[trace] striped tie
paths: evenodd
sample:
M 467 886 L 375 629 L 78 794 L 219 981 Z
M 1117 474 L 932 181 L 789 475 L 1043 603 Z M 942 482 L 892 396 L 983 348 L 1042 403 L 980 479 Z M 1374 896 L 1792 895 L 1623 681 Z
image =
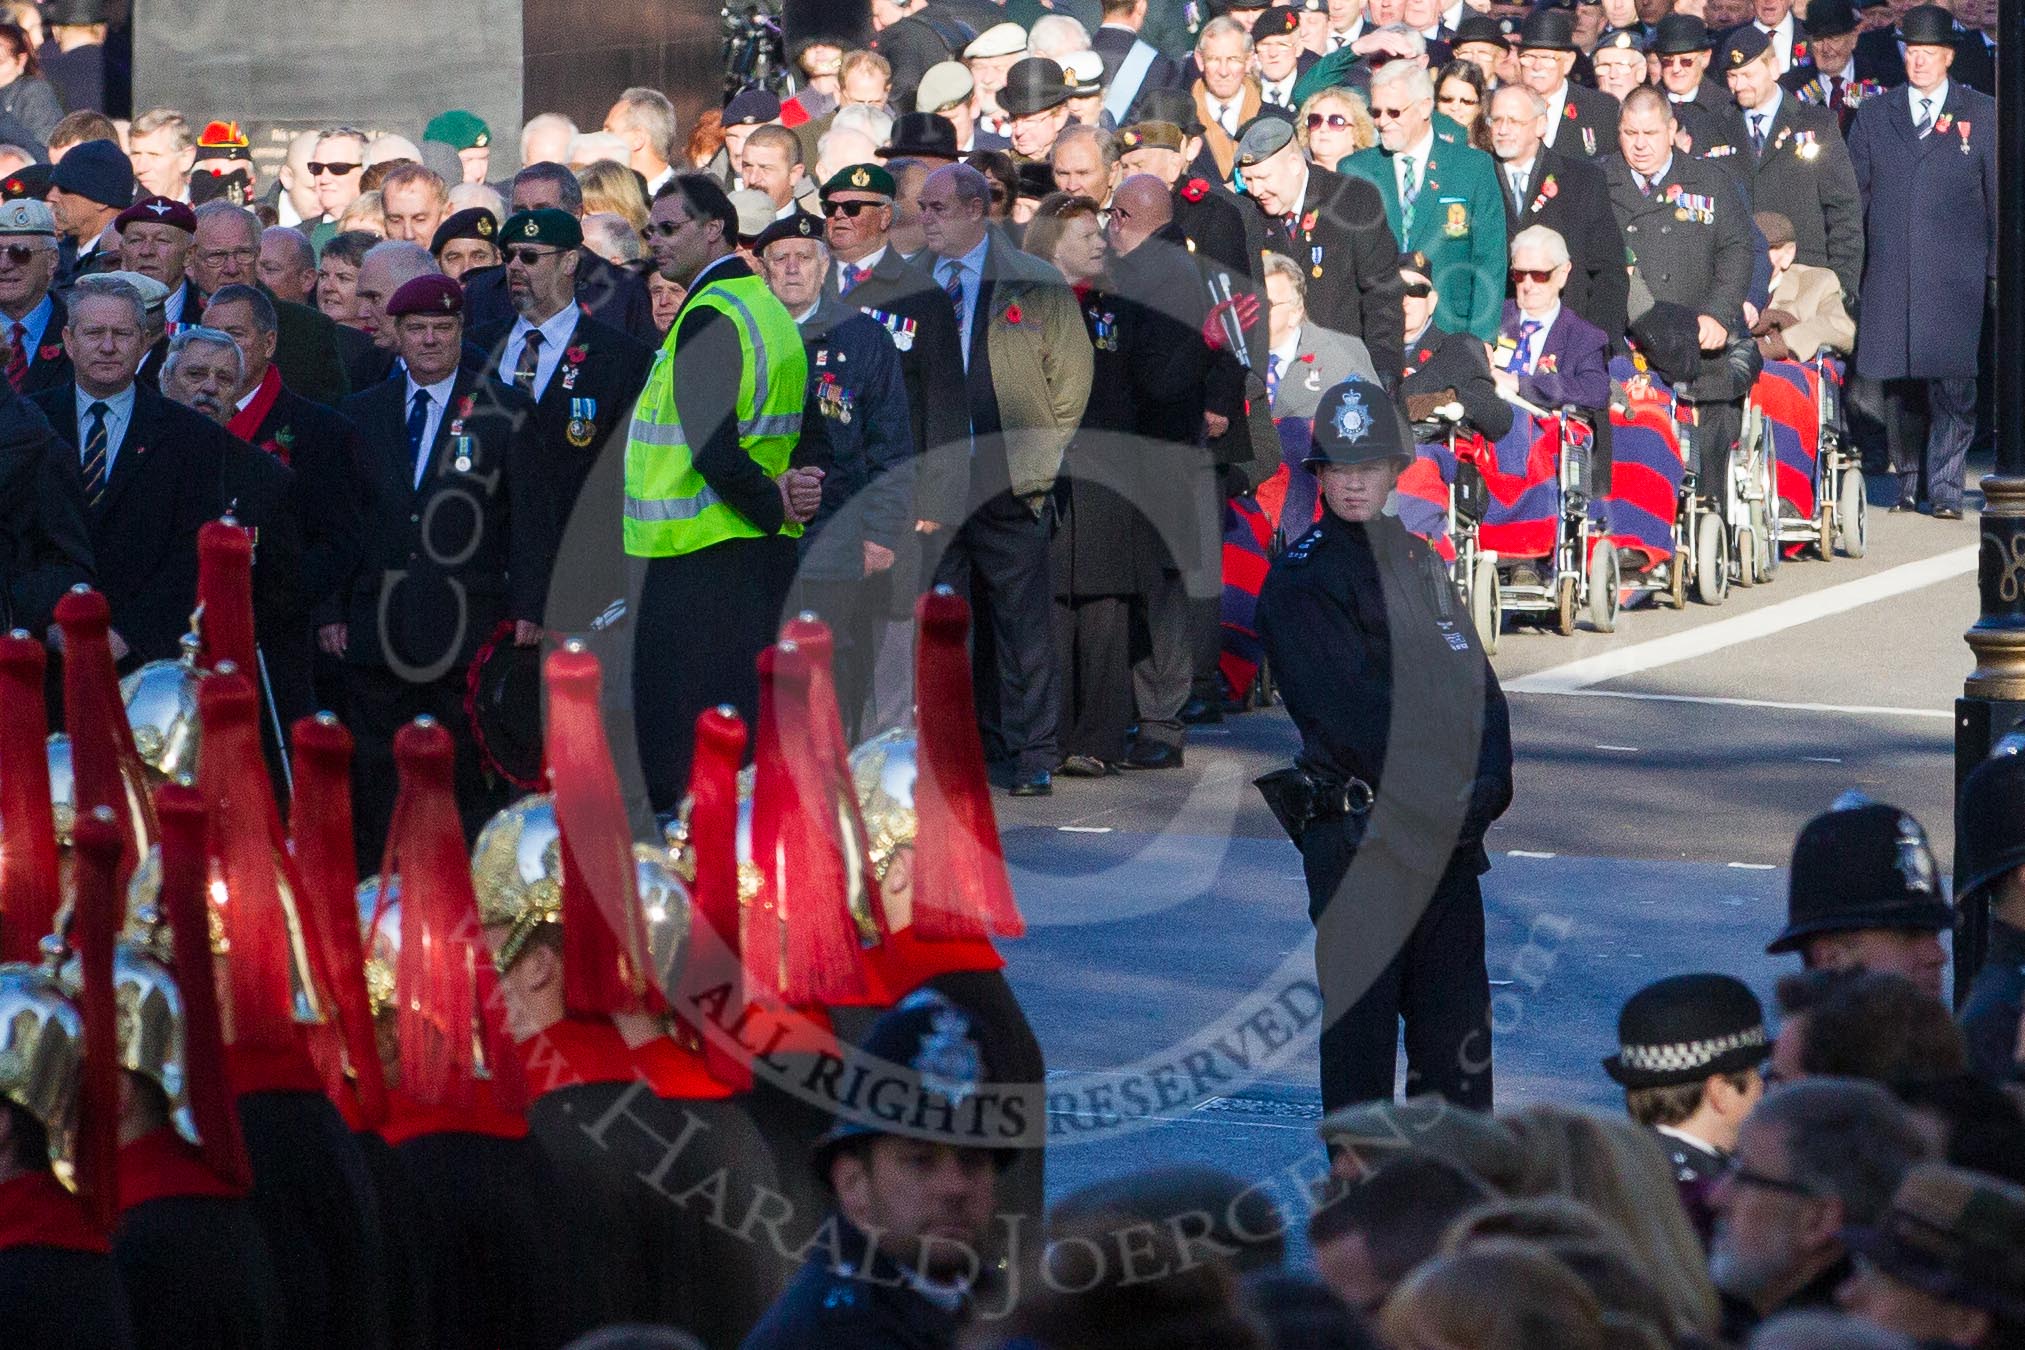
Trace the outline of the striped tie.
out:
M 9 336 L 10 345 L 4 373 L 11 386 L 19 393 L 27 374 L 28 364 L 26 349 L 27 331 L 24 325 L 18 321 L 12 324 Z
M 531 397 L 536 397 L 535 386 L 539 363 L 539 350 L 542 343 L 542 335 L 539 329 L 530 329 L 526 335 L 513 377 L 514 386 Z
M 103 402 L 94 402 L 86 409 L 89 421 L 83 447 L 82 472 L 84 496 L 90 508 L 97 509 L 104 499 L 107 483 L 108 431 L 105 420 L 110 408 Z

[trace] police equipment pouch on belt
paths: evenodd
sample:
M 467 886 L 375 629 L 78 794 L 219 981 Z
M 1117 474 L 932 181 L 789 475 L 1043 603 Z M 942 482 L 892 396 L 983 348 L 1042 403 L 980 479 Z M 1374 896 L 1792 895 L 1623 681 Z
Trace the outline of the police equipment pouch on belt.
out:
M 1260 776 L 1253 783 L 1282 827 L 1297 845 L 1308 825 L 1369 814 L 1375 795 L 1369 784 L 1358 778 L 1337 782 L 1317 777 L 1297 764 Z

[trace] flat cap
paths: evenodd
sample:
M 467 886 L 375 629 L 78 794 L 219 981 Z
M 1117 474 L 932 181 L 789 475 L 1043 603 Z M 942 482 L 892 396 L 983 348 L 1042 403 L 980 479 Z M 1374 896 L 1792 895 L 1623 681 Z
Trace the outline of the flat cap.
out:
M 1753 218 L 1768 247 L 1775 247 L 1797 241 L 1791 218 L 1780 212 L 1768 211 L 1758 211 Z
M 934 113 L 970 98 L 974 89 L 974 80 L 968 68 L 961 61 L 945 60 L 932 65 L 924 73 L 916 89 L 915 110 L 924 113 Z
M 137 223 L 162 224 L 169 225 L 194 234 L 196 226 L 194 213 L 188 205 L 163 196 L 156 195 L 144 198 L 121 212 L 115 219 L 116 231 L 123 234 L 130 225 Z
M 898 194 L 896 184 L 890 172 L 880 164 L 850 164 L 837 171 L 821 186 L 820 195 L 825 201 L 833 194 L 844 192 L 858 192 L 881 196 L 890 200 Z
M 1260 114 L 1243 128 L 1237 148 L 1236 164 L 1240 167 L 1249 167 L 1260 163 L 1278 152 L 1294 141 L 1295 135 L 1293 124 L 1282 117 L 1269 114 Z
M 758 234 L 752 245 L 753 251 L 762 254 L 771 244 L 790 239 L 825 239 L 824 222 L 809 212 L 798 210 L 790 215 L 773 221 Z
M 445 219 L 435 232 L 429 246 L 431 253 L 439 256 L 449 243 L 457 239 L 473 239 L 498 244 L 498 224 L 491 211 L 483 207 L 473 207 L 456 212 Z
M 1021 25 L 1009 21 L 997 24 L 985 30 L 964 48 L 962 54 L 965 59 L 976 59 L 1009 56 L 1025 52 L 1028 44 L 1028 34 Z
M 2025 1320 L 2025 1187 L 1984 1173 L 1934 1161 L 1915 1165 L 1901 1181 L 1886 1214 L 1875 1226 L 1846 1228 L 1840 1233 L 1845 1246 L 1892 1277 L 1941 1303 L 1981 1309 L 2010 1324 Z
M 1770 36 L 1752 24 L 1747 23 L 1731 31 L 1724 39 L 1718 59 L 1720 70 L 1725 72 L 1739 68 L 1765 55 L 1771 48 Z
M 413 278 L 398 288 L 387 303 L 387 313 L 391 319 L 414 314 L 461 314 L 463 307 L 462 287 L 455 281 L 439 272 Z
M 554 208 L 540 208 L 511 214 L 500 230 L 499 241 L 502 247 L 518 244 L 530 244 L 550 246 L 563 250 L 574 249 L 582 245 L 582 228 L 577 218 L 567 212 Z
M 0 204 L 0 236 L 55 236 L 56 228 L 52 209 L 44 201 L 26 198 L 8 200 Z
M 777 96 L 769 91 L 757 89 L 746 89 L 733 97 L 723 111 L 721 124 L 726 127 L 767 124 L 776 121 L 781 117 L 781 104 Z
M 134 271 L 118 270 L 98 275 L 113 280 L 122 281 L 133 287 L 141 296 L 144 306 L 149 313 L 158 314 L 162 312 L 170 289 L 158 279 Z
M 458 109 L 444 112 L 429 121 L 425 127 L 423 139 L 441 142 L 459 151 L 487 147 L 491 140 L 489 128 L 483 120 L 467 110 Z

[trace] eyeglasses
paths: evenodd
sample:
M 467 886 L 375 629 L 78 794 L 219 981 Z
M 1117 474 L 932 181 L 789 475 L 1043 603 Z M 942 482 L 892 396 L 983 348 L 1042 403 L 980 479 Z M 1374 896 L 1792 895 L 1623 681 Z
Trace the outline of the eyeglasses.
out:
M 197 259 L 209 266 L 217 266 L 230 261 L 245 263 L 254 261 L 258 256 L 258 249 L 242 247 L 237 249 L 205 250 L 197 253 Z
M 1686 67 L 1691 65 L 1700 57 L 1699 53 L 1661 55 L 1658 59 L 1660 64 L 1663 68 Z
M 1409 282 L 1404 285 L 1403 293 L 1406 297 L 1420 299 L 1428 298 L 1433 292 L 1431 284 L 1424 282 Z
M 1732 1157 L 1723 1174 L 1734 1186 L 1745 1186 L 1787 1194 L 1808 1199 L 1816 1198 L 1812 1189 L 1787 1179 L 1772 1177 L 1752 1171 Z
M 0 249 L 0 256 L 16 266 L 26 266 L 44 250 L 35 246 L 22 244 L 12 244 Z
M 327 174 L 334 177 L 345 176 L 362 168 L 362 163 L 321 162 L 311 161 L 305 166 L 313 177 Z
M 1310 113 L 1307 117 L 1307 129 L 1312 132 L 1325 127 L 1335 130 L 1349 129 L 1353 124 L 1352 117 L 1343 114 Z
M 516 262 L 525 267 L 533 267 L 539 264 L 542 260 L 559 255 L 560 250 L 542 249 L 529 246 L 507 248 L 504 255 L 509 261 Z
M 824 202 L 824 215 L 832 217 L 840 214 L 854 220 L 866 210 L 874 209 L 884 203 L 859 200 L 833 200 Z
M 1558 268 L 1546 269 L 1530 269 L 1512 268 L 1509 274 L 1514 281 L 1527 281 L 1536 284 L 1547 284 L 1552 280 Z
M 680 222 L 651 222 L 643 229 L 643 234 L 649 237 L 672 238 L 684 228 L 689 222 L 685 220 Z
M 1410 111 L 1410 107 L 1386 108 L 1373 105 L 1370 111 L 1374 121 L 1378 122 L 1401 119 Z

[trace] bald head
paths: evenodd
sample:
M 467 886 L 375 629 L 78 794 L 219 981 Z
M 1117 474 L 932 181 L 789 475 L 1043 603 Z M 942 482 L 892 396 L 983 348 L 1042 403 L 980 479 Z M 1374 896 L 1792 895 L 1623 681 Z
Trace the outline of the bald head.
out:
M 425 246 L 407 241 L 388 241 L 375 246 L 367 252 L 359 268 L 356 282 L 357 326 L 384 349 L 394 350 L 396 343 L 393 327 L 384 309 L 398 288 L 417 277 L 441 272 L 440 264 Z
M 1163 179 L 1151 174 L 1135 174 L 1124 178 L 1114 193 L 1109 229 L 1113 249 L 1121 256 L 1130 254 L 1149 237 L 1172 221 L 1172 194 Z

